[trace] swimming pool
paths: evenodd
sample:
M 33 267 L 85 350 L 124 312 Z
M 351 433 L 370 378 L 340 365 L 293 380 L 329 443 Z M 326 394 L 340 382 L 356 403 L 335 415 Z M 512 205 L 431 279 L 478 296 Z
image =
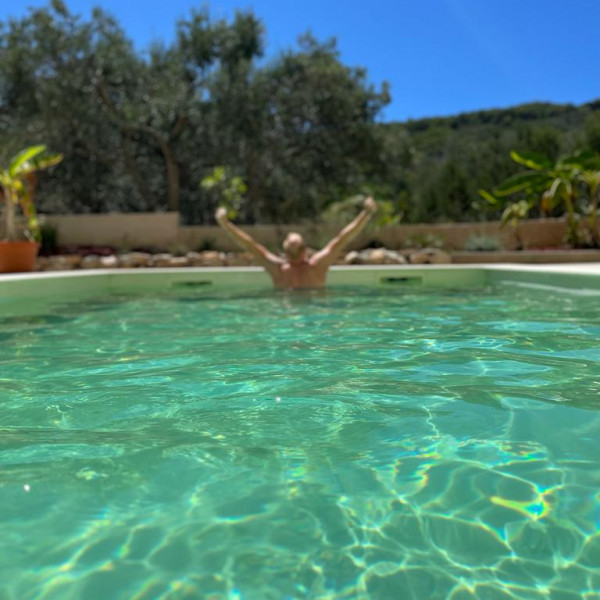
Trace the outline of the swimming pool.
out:
M 598 598 L 600 553 L 600 413 L 600 309 L 598 292 L 523 287 L 518 279 L 453 288 L 411 285 L 410 277 L 395 276 L 389 287 L 335 287 L 326 292 L 289 294 L 258 290 L 224 290 L 185 285 L 145 294 L 105 293 L 76 302 L 57 301 L 0 319 L 0 391 L 4 409 L 0 415 L 0 513 L 3 519 L 0 552 L 0 598 L 337 598 Z

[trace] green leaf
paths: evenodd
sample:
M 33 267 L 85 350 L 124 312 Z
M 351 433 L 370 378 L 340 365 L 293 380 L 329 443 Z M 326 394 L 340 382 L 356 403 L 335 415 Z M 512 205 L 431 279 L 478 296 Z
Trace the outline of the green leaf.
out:
M 490 204 L 494 206 L 496 206 L 499 204 L 499 200 L 494 196 L 485 190 L 479 188 L 478 192 L 480 196 Z
M 515 150 L 510 153 L 511 158 L 516 162 L 531 169 L 539 171 L 552 168 L 552 163 L 548 158 L 541 154 L 535 153 L 517 153 Z
M 600 155 L 592 150 L 578 153 L 575 155 L 564 160 L 568 160 L 572 159 L 578 163 L 576 164 L 583 169 L 590 170 L 600 170 Z
M 590 161 L 596 159 L 600 158 L 597 153 L 592 150 L 587 150 L 585 151 L 579 151 L 574 154 L 563 159 L 561 162 L 565 164 L 571 164 L 584 165 Z
M 550 187 L 547 192 L 547 196 L 552 199 L 556 197 L 557 193 L 564 184 L 563 180 L 560 178 L 556 178 L 552 183 Z
M 46 150 L 46 145 L 38 145 L 36 146 L 32 146 L 25 149 L 16 155 L 13 159 L 9 167 L 9 176 L 14 177 L 20 175 L 20 171 L 26 163 Z
M 546 177 L 540 173 L 535 172 L 533 173 L 524 173 L 515 175 L 499 185 L 494 191 L 495 194 L 499 196 L 505 196 L 531 188 L 539 187 L 543 186 L 546 181 Z
M 18 177 L 23 177 L 31 173 L 49 168 L 61 162 L 64 156 L 60 154 L 54 154 L 52 155 L 47 155 L 39 156 L 30 160 L 23 164 L 18 173 Z
M 213 188 L 217 185 L 217 183 L 213 177 L 208 176 L 203 179 L 202 180 L 200 184 L 202 188 L 202 189 L 209 190 Z
M 525 200 L 521 200 L 521 201 L 509 204 L 503 212 L 501 217 L 501 221 L 503 225 L 507 224 L 508 222 L 512 222 L 514 224 L 519 220 L 527 217 L 532 206 Z
M 219 182 L 225 181 L 224 180 L 226 176 L 226 168 L 223 166 L 219 166 L 214 168 L 213 174 L 214 179 Z

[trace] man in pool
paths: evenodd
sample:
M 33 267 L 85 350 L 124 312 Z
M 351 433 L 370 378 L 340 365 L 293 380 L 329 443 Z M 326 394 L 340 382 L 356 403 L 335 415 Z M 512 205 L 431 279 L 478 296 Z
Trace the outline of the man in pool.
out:
M 325 285 L 328 268 L 336 261 L 347 244 L 362 231 L 377 209 L 377 205 L 371 196 L 365 200 L 361 213 L 324 247 L 309 258 L 304 240 L 301 234 L 292 232 L 288 234 L 283 243 L 284 259 L 272 253 L 239 228 L 229 221 L 226 210 L 222 207 L 217 210 L 215 217 L 218 223 L 237 244 L 252 254 L 270 276 L 275 287 L 291 289 L 312 288 L 320 288 Z

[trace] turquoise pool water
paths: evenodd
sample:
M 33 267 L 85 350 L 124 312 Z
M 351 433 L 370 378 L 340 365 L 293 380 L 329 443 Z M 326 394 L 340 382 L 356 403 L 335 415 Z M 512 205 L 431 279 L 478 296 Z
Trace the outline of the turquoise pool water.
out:
M 600 297 L 503 287 L 466 291 L 334 289 L 326 293 L 228 293 L 184 291 L 144 297 L 112 296 L 74 304 L 53 304 L 37 316 L 0 318 L 0 600 L 12 599 L 327 599 L 600 599 Z

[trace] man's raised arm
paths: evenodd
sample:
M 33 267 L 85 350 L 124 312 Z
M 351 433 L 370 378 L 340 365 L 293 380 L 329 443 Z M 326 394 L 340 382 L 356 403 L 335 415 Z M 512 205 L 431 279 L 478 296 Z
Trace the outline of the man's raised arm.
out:
M 340 254 L 350 241 L 356 237 L 364 228 L 377 210 L 377 206 L 372 197 L 368 197 L 365 201 L 361 213 L 349 224 L 320 251 L 312 257 L 311 262 L 315 265 L 329 266 L 338 258 Z
M 283 262 L 283 260 L 272 253 L 239 228 L 229 221 L 226 209 L 221 207 L 215 212 L 215 218 L 218 224 L 223 228 L 230 238 L 234 240 L 239 246 L 250 252 L 265 269 L 270 272 L 278 269 Z

